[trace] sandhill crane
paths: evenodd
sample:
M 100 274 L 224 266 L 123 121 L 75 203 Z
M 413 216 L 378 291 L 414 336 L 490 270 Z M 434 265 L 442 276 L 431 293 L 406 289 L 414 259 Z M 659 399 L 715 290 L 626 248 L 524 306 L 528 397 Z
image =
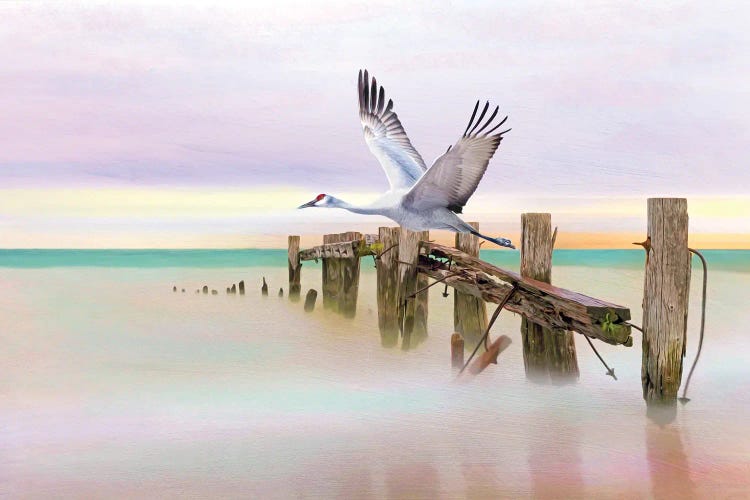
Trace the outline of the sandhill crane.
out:
M 371 82 L 367 71 L 360 71 L 358 86 L 360 118 L 366 143 L 383 168 L 390 183 L 390 190 L 369 205 L 357 206 L 326 194 L 320 194 L 314 199 L 297 208 L 317 207 L 340 208 L 359 214 L 381 215 L 391 219 L 408 229 L 416 231 L 439 229 L 472 234 L 504 247 L 515 248 L 508 238 L 494 238 L 481 234 L 457 216 L 476 189 L 503 137 L 510 129 L 493 133 L 507 121 L 507 116 L 485 132 L 498 115 L 498 106 L 484 122 L 489 106 L 488 101 L 477 118 L 480 103 L 477 101 L 468 125 L 459 140 L 437 159 L 429 169 L 420 155 L 412 145 L 393 108 L 393 102 L 390 98 L 386 103 L 384 87 L 378 86 L 374 76 Z

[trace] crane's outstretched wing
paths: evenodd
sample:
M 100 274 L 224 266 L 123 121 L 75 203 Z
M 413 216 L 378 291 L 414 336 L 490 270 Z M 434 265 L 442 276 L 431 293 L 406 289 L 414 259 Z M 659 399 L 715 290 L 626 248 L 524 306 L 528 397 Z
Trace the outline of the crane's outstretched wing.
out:
M 412 187 L 427 169 L 423 159 L 412 145 L 393 108 L 393 102 L 389 99 L 386 104 L 384 87 L 378 85 L 374 76 L 370 84 L 367 69 L 364 73 L 360 70 L 358 83 L 359 105 L 359 113 L 366 142 L 370 150 L 378 160 L 383 168 L 389 181 L 391 189 L 400 189 Z
M 475 122 L 480 101 L 477 101 L 469 123 L 462 137 L 444 154 L 436 159 L 432 165 L 405 196 L 404 201 L 416 209 L 423 210 L 441 207 L 445 207 L 457 213 L 461 213 L 464 206 L 476 189 L 487 168 L 489 162 L 499 145 L 503 136 L 509 129 L 492 134 L 507 121 L 507 116 L 489 130 L 484 132 L 492 123 L 499 110 L 498 106 L 488 119 L 482 123 L 489 107 L 488 102 Z

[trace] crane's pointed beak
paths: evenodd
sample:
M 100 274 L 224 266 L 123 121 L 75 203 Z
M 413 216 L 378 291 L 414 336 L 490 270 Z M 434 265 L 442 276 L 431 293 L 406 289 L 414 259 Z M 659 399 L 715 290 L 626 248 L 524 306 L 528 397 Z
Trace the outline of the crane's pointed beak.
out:
M 496 239 L 499 245 L 507 248 L 514 249 L 516 248 L 509 239 L 500 237 Z
M 313 200 L 311 200 L 311 201 L 301 205 L 298 207 L 296 208 L 301 209 L 310 207 L 314 207 L 316 203 L 319 200 L 315 199 Z

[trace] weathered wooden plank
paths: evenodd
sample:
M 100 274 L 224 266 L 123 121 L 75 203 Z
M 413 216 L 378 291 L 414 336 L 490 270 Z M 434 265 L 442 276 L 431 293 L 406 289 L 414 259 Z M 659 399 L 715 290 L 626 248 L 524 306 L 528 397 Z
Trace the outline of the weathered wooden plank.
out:
M 426 255 L 420 255 L 418 271 L 436 279 L 442 279 L 450 286 L 462 292 L 481 298 L 487 302 L 500 303 L 510 289 L 510 285 L 497 276 L 516 275 L 517 279 L 513 280 L 517 287 L 517 291 L 508 301 L 506 309 L 524 316 L 533 318 L 538 323 L 545 327 L 557 330 L 572 330 L 614 345 L 632 345 L 630 325 L 622 323 L 631 317 L 629 309 L 531 279 L 523 279 L 518 275 L 481 261 L 455 249 L 432 243 L 423 242 L 422 247 L 438 257 L 453 256 L 451 272 Z M 603 305 L 609 305 L 610 316 L 605 320 L 598 319 L 605 316 L 602 311 Z M 591 308 L 592 314 L 587 313 L 587 304 L 593 304 Z
M 340 258 L 339 267 L 340 273 L 338 298 L 339 302 L 338 309 L 341 314 L 348 318 L 353 318 L 356 314 L 360 268 L 360 259 L 353 245 L 353 251 L 351 257 Z M 347 232 L 339 235 L 341 241 L 350 241 L 359 243 L 362 239 L 362 235 L 358 232 Z
M 455 290 L 454 295 L 454 330 L 461 335 L 470 346 L 475 346 L 484 333 L 487 327 L 487 314 L 485 302 L 480 298 Z M 474 257 L 479 257 L 479 238 L 469 233 L 455 233 L 455 247 L 459 250 Z M 474 229 L 478 230 L 479 226 L 477 222 L 468 222 Z
M 330 258 L 350 258 L 359 255 L 358 249 L 360 245 L 360 241 L 344 241 L 335 243 L 328 243 L 299 251 L 300 261 L 315 260 Z
M 289 298 L 293 301 L 298 301 L 300 297 L 301 281 L 300 244 L 300 236 L 290 235 L 288 238 L 288 264 L 289 286 Z M 244 282 L 241 285 L 241 293 L 244 294 Z
M 426 279 L 420 282 L 417 271 L 418 259 L 420 248 L 420 241 L 426 241 L 430 238 L 428 231 L 416 232 L 401 228 L 399 240 L 399 283 L 400 295 L 402 303 L 400 309 L 400 323 L 403 327 L 402 336 L 402 349 L 407 350 L 414 347 L 424 340 L 427 336 L 426 320 L 427 316 L 427 291 L 422 292 L 404 301 L 403 299 L 411 296 L 420 288 L 420 284 L 424 287 L 427 283 Z
M 399 227 L 379 227 L 379 240 L 383 247 L 377 261 L 377 288 L 378 322 L 381 338 L 381 342 L 384 347 L 392 347 L 397 344 L 399 336 L 399 276 L 398 271 L 399 249 L 398 245 L 399 241 L 400 231 Z
M 644 399 L 649 403 L 675 404 L 681 380 L 688 312 L 688 297 L 690 285 L 690 253 L 688 249 L 688 224 L 687 201 L 681 198 L 652 198 L 647 201 L 648 221 L 648 236 L 650 244 L 646 245 L 647 255 L 644 283 L 642 361 L 642 382 Z
M 522 277 L 517 273 L 499 268 L 493 265 L 466 254 L 456 249 L 430 242 L 421 242 L 425 255 L 430 254 L 442 258 L 452 258 L 453 262 L 482 273 L 494 280 L 517 285 L 520 292 L 519 296 L 530 295 L 543 296 L 546 303 L 572 315 L 572 319 L 585 322 L 593 318 L 600 322 L 615 323 L 619 320 L 626 321 L 630 319 L 630 309 L 576 292 L 561 288 L 536 280 Z
M 528 378 L 536 380 L 553 381 L 577 380 L 579 374 L 573 333 L 569 331 L 553 331 L 522 316 L 521 331 L 525 371 Z M 522 217 L 522 230 L 520 250 L 521 254 L 521 275 L 526 278 L 531 278 L 547 283 L 551 283 L 553 239 L 552 241 L 551 213 L 524 213 Z

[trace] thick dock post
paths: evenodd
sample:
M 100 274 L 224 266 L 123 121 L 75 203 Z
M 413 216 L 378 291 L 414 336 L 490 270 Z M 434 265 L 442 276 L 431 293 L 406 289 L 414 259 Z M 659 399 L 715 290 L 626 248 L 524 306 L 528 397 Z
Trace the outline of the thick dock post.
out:
M 485 302 L 474 296 L 454 290 L 454 331 L 460 334 L 471 345 L 475 345 L 483 335 L 487 327 L 487 315 Z M 479 257 L 479 238 L 469 233 L 456 233 L 455 240 L 455 248 L 475 257 Z M 479 226 L 477 222 L 468 222 L 471 226 L 478 230 Z
M 359 258 L 356 254 L 337 257 L 331 257 L 323 259 L 322 270 L 323 281 L 322 286 L 324 308 L 340 313 L 347 317 L 354 317 L 356 312 L 359 278 Z M 362 235 L 356 231 L 336 234 L 329 234 L 324 236 L 324 244 L 360 240 Z
M 399 276 L 398 271 L 400 227 L 379 227 L 379 240 L 383 249 L 377 261 L 377 288 L 378 322 L 381 338 L 381 344 L 385 347 L 392 347 L 397 344 L 399 336 Z
M 411 298 L 405 299 L 428 285 L 428 277 L 419 274 L 417 270 L 420 241 L 429 239 L 429 231 L 415 232 L 402 228 L 399 239 L 399 283 L 400 297 L 399 320 L 403 328 L 402 349 L 407 350 L 413 348 L 427 338 L 427 325 L 428 291 L 424 291 Z
M 690 253 L 688 249 L 688 224 L 687 201 L 683 198 L 650 198 L 647 205 L 648 219 L 648 237 L 644 245 L 647 253 L 644 283 L 642 353 L 642 377 L 643 396 L 647 403 L 674 405 L 681 381 L 683 357 L 685 353 L 685 340 L 688 310 L 688 299 L 690 284 Z
M 352 257 L 340 259 L 340 268 L 339 291 L 338 295 L 339 299 L 339 311 L 344 317 L 353 318 L 356 314 L 360 268 L 360 257 L 355 253 Z M 355 241 L 363 239 L 361 233 L 357 232 L 349 232 L 340 234 L 340 241 Z
M 551 380 L 555 382 L 577 380 L 579 373 L 573 333 L 569 331 L 554 331 L 534 323 L 523 317 L 521 326 L 525 371 L 529 379 L 544 381 Z M 551 213 L 524 213 L 522 217 L 521 258 L 521 276 L 530 278 L 547 283 L 551 283 L 551 273 L 552 251 L 554 245 L 551 228 Z
M 340 260 L 333 258 L 326 258 L 322 260 L 322 291 L 323 305 L 324 309 L 329 309 L 338 312 L 338 297 L 340 273 Z M 339 234 L 326 234 L 323 239 L 323 244 L 335 243 L 340 242 Z
M 289 298 L 293 301 L 297 302 L 300 298 L 301 284 L 301 265 L 299 257 L 300 243 L 300 236 L 294 235 L 290 235 L 288 238 L 288 262 L 289 284 Z M 244 283 L 241 283 L 241 293 L 244 294 Z

